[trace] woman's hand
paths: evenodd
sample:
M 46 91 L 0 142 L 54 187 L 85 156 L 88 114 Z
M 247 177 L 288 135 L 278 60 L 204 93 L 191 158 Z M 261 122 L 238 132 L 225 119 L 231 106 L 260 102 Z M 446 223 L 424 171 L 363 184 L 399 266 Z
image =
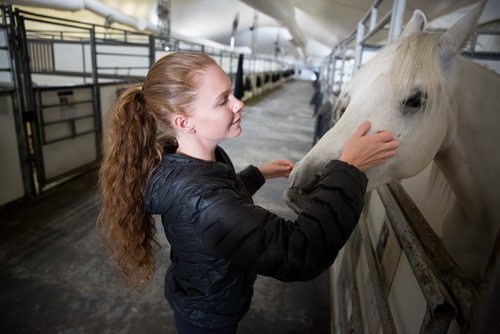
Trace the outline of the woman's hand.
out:
M 399 146 L 399 142 L 394 138 L 394 134 L 389 131 L 379 131 L 375 134 L 367 135 L 371 125 L 370 121 L 366 121 L 358 128 L 350 139 L 346 143 L 339 159 L 352 165 L 363 171 L 385 163 L 387 159 L 396 155 L 396 151 Z
M 276 160 L 262 165 L 258 167 L 259 170 L 265 179 L 268 179 L 280 177 L 284 177 L 288 178 L 294 166 L 292 162 L 288 160 L 280 159 L 281 160 Z

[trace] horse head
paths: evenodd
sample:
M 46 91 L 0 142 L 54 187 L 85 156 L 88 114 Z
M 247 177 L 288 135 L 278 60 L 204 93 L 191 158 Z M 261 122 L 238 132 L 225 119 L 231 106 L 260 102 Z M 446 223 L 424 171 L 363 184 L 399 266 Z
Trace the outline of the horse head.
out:
M 296 166 L 290 177 L 290 185 L 285 194 L 288 205 L 296 211 L 301 211 L 307 203 L 326 164 L 331 160 L 339 158 L 344 144 L 363 121 L 370 120 L 372 125 L 370 132 L 374 133 L 380 130 L 391 130 L 401 143 L 396 157 L 390 159 L 384 164 L 368 171 L 368 191 L 392 180 L 407 178 L 415 175 L 424 169 L 436 155 L 453 137 L 454 110 L 452 93 L 455 89 L 455 60 L 475 26 L 484 5 L 484 2 L 443 33 L 430 33 L 425 31 L 426 17 L 420 10 L 416 10 L 397 41 L 385 47 L 363 66 L 340 95 L 334 108 L 334 114 L 343 114 L 338 121 L 305 156 Z

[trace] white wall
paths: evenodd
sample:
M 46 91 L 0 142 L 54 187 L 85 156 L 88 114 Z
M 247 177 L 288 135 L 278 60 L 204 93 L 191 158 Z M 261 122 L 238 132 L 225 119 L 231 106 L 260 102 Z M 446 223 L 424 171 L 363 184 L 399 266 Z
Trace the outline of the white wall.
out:
M 96 149 L 95 134 L 91 133 L 86 135 L 64 140 L 54 143 L 47 144 L 42 146 L 46 178 L 49 179 L 76 168 L 96 160 Z M 43 112 L 45 122 L 55 121 L 60 120 L 87 115 L 92 115 L 93 111 L 91 102 L 86 104 L 66 105 L 60 107 L 45 109 Z M 59 104 L 59 98 L 58 93 L 61 92 L 73 91 L 73 101 L 84 101 L 91 100 L 91 87 L 83 87 L 73 88 L 69 87 L 55 90 L 43 91 L 41 99 L 43 105 Z M 60 123 L 58 124 L 45 126 L 46 140 L 48 141 L 64 137 L 71 134 L 70 123 Z M 93 128 L 93 118 L 85 118 L 75 122 L 76 133 L 80 133 Z
M 7 50 L 1 49 L 0 50 L 0 68 L 10 68 L 10 63 L 9 56 Z M 5 84 L 10 85 L 12 84 L 12 80 L 11 73 L 6 71 L 0 71 L 0 84 Z M 6 39 L 6 33 L 4 29 L 0 29 L 0 47 L 5 47 L 7 42 Z

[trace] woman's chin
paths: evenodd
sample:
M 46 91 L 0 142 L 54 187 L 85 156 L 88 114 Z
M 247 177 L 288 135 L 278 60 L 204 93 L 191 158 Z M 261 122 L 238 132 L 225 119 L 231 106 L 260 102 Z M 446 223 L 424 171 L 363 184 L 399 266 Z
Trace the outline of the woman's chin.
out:
M 236 127 L 233 126 L 227 134 L 226 137 L 226 139 L 234 138 L 239 136 L 240 135 L 242 131 L 240 126 L 239 125 Z

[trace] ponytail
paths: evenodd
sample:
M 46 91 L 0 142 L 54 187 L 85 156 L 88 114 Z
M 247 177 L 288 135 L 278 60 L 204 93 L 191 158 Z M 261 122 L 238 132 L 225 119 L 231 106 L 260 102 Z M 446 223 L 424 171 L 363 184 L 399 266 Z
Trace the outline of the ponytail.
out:
M 118 268 L 130 283 L 142 283 L 150 281 L 154 274 L 155 262 L 154 258 L 156 249 L 159 245 L 155 239 L 156 230 L 153 218 L 145 212 L 143 198 L 146 184 L 153 170 L 161 158 L 162 152 L 161 147 L 156 138 L 157 134 L 157 122 L 152 112 L 148 111 L 145 105 L 141 86 L 135 85 L 124 92 L 115 103 L 110 113 L 104 149 L 104 154 L 99 174 L 99 183 L 102 199 L 102 205 L 97 221 L 98 229 Z

